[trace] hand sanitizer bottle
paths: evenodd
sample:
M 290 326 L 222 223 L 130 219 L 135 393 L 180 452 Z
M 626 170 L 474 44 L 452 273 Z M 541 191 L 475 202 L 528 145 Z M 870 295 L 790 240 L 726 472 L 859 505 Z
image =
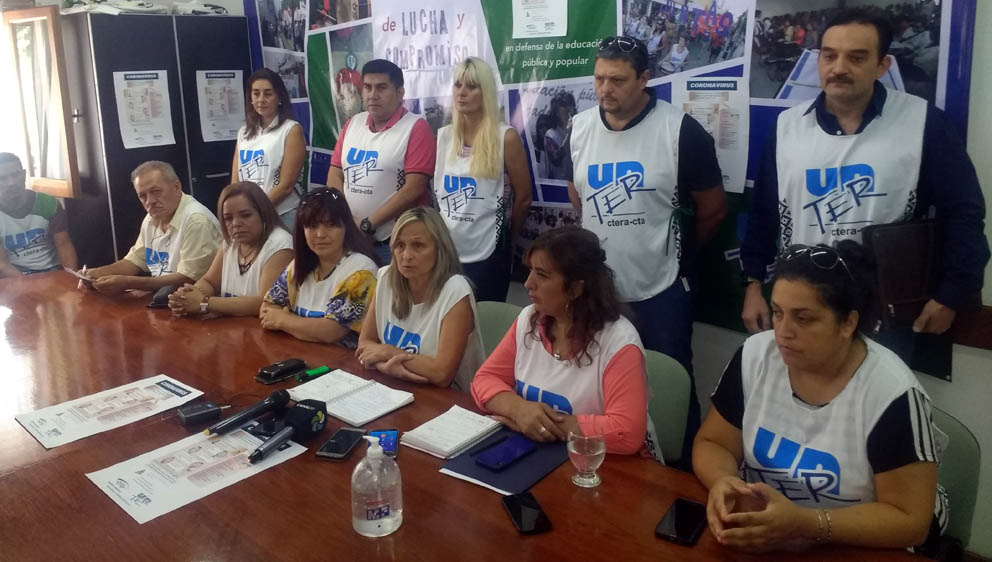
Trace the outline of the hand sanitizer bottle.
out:
M 386 536 L 399 528 L 402 522 L 402 499 L 401 476 L 398 465 L 392 458 L 385 456 L 377 436 L 364 436 L 370 443 L 365 457 L 354 469 L 351 481 L 353 527 L 359 534 L 370 537 Z

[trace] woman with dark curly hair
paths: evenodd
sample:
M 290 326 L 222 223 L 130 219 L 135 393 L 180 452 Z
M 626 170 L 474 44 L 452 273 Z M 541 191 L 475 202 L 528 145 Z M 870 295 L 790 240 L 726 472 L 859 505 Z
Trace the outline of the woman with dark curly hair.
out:
M 521 312 L 513 326 L 476 374 L 471 391 L 479 407 L 498 417 L 503 423 L 537 441 L 565 440 L 569 433 L 604 436 L 607 453 L 631 454 L 647 448 L 645 436 L 654 431 L 647 414 L 647 390 L 643 349 L 638 333 L 624 314 L 630 314 L 615 290 L 612 271 L 606 264 L 606 256 L 594 233 L 577 227 L 564 227 L 541 234 L 528 249 L 526 260 L 531 270 L 525 285 L 532 303 Z M 651 451 L 659 460 L 661 452 Z M 657 443 L 653 436 L 647 443 Z

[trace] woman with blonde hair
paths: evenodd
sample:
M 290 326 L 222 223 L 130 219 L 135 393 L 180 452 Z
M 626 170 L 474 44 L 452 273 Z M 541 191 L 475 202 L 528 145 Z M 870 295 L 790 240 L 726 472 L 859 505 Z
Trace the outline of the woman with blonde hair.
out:
M 392 263 L 379 270 L 379 283 L 361 332 L 356 354 L 363 365 L 402 379 L 445 387 L 452 385 L 458 390 L 468 391 L 471 380 L 484 358 L 475 301 L 468 281 L 462 274 L 454 244 L 441 216 L 431 208 L 416 207 L 403 213 L 397 220 L 391 234 Z
M 531 201 L 531 182 L 521 138 L 513 128 L 503 123 L 492 69 L 481 59 L 469 57 L 455 68 L 453 86 L 454 110 L 451 124 L 438 130 L 437 157 L 434 178 L 434 192 L 441 214 L 454 242 L 466 276 L 474 283 L 477 300 L 504 301 L 509 287 L 511 250 L 525 220 Z

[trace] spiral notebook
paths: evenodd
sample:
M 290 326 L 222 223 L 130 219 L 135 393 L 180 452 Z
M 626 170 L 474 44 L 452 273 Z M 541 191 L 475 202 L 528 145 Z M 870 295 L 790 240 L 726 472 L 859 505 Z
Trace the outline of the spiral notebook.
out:
M 380 417 L 414 401 L 413 393 L 394 389 L 373 380 L 364 379 L 340 369 L 331 372 L 289 390 L 290 397 L 294 400 L 313 399 L 326 402 L 328 414 L 353 426 L 362 426 Z
M 475 413 L 455 405 L 446 412 L 403 434 L 401 438 L 402 444 L 446 460 L 459 454 L 497 431 L 502 425 L 494 419 Z

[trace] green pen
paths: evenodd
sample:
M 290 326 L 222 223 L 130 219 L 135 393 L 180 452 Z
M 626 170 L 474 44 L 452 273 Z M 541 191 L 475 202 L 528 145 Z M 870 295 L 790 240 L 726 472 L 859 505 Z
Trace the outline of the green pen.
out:
M 301 382 L 306 381 L 312 380 L 320 376 L 329 372 L 330 368 L 327 366 L 321 366 L 306 371 L 302 374 L 296 375 L 296 380 Z

